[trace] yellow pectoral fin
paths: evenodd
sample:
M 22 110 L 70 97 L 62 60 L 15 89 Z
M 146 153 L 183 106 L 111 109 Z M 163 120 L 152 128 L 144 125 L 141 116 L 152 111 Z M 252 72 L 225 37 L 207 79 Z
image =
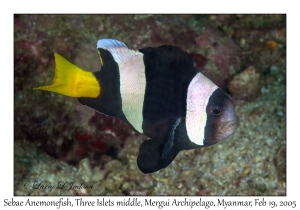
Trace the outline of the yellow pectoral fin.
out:
M 75 65 L 71 63 L 57 53 L 54 53 L 56 66 L 55 69 L 55 74 L 53 79 L 53 83 L 51 85 L 43 86 L 37 88 L 33 88 L 33 90 L 43 90 L 60 93 L 61 94 L 72 97 L 84 97 L 95 98 L 99 96 L 100 94 L 101 87 L 98 81 L 92 72 L 88 72 L 81 69 Z

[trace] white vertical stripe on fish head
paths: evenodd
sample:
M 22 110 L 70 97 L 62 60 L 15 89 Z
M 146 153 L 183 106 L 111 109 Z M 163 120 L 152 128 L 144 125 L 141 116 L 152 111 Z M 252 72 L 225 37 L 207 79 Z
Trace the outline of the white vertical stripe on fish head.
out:
M 197 73 L 188 86 L 187 99 L 186 125 L 186 127 L 188 136 L 190 140 L 194 143 L 198 145 L 204 145 L 204 138 L 206 122 L 207 118 L 206 109 L 209 99 L 212 94 L 218 87 L 210 80 L 201 73 Z
M 144 99 L 146 84 L 145 72 L 145 68 L 143 60 L 143 54 L 138 51 L 132 50 L 127 48 L 125 44 L 119 41 L 111 39 L 100 39 L 97 43 L 97 48 L 101 48 L 110 51 L 116 62 L 118 63 L 120 76 L 120 88 L 122 103 L 122 110 L 127 119 L 133 126 L 136 130 L 142 133 L 143 111 L 143 107 Z

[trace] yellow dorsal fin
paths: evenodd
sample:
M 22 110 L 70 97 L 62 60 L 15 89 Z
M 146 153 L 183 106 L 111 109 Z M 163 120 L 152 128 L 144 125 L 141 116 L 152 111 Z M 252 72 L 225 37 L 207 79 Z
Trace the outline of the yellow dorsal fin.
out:
M 101 87 L 98 81 L 92 72 L 88 72 L 83 70 L 70 62 L 58 54 L 54 52 L 55 60 L 55 74 L 51 85 L 43 86 L 37 88 L 33 88 L 33 90 L 44 90 L 59 93 L 67 96 L 74 97 L 84 97 L 95 98 L 99 96 L 100 94 Z

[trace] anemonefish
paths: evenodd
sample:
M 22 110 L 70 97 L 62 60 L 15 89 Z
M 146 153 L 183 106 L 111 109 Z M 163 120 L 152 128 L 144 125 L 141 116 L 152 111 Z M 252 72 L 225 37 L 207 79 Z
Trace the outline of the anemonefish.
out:
M 166 167 L 171 163 L 180 151 L 210 146 L 230 136 L 239 127 L 232 100 L 210 80 L 194 68 L 194 63 L 187 52 L 183 52 L 180 48 L 170 45 L 165 45 L 155 48 L 150 47 L 138 50 L 129 49 L 124 43 L 113 39 L 99 39 L 96 44 L 102 66 L 101 71 L 93 72 L 85 71 L 71 63 L 58 54 L 54 53 L 56 66 L 53 84 L 36 88 L 33 90 L 43 90 L 55 92 L 68 96 L 77 98 L 80 103 L 107 115 L 116 117 L 130 124 L 139 132 L 148 137 L 140 146 L 137 161 L 138 168 L 144 173 L 151 173 Z

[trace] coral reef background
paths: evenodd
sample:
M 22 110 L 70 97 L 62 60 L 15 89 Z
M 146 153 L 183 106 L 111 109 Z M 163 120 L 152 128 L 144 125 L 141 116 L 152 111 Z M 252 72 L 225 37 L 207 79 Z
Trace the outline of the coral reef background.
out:
M 21 195 L 286 195 L 286 16 L 281 14 L 269 15 L 120 15 L 22 15 L 14 15 L 14 195 Z M 51 83 L 54 72 L 54 52 L 58 53 L 73 63 L 86 70 L 96 71 L 101 68 L 95 42 L 100 38 L 113 38 L 124 42 L 129 48 L 138 49 L 150 46 L 155 47 L 165 44 L 172 44 L 190 53 L 195 62 L 195 67 L 232 96 L 240 124 L 234 135 L 216 145 L 205 148 L 180 152 L 174 161 L 166 168 L 155 173 L 146 175 L 140 172 L 136 164 L 136 159 L 139 146 L 144 136 L 135 132 L 130 126 L 117 119 L 105 116 L 79 104 L 76 99 L 49 92 L 33 91 L 32 88 Z M 85 185 L 85 189 L 45 189 L 41 187 L 73 182 L 77 185 Z M 34 183 L 39 184 L 40 189 L 34 189 Z

